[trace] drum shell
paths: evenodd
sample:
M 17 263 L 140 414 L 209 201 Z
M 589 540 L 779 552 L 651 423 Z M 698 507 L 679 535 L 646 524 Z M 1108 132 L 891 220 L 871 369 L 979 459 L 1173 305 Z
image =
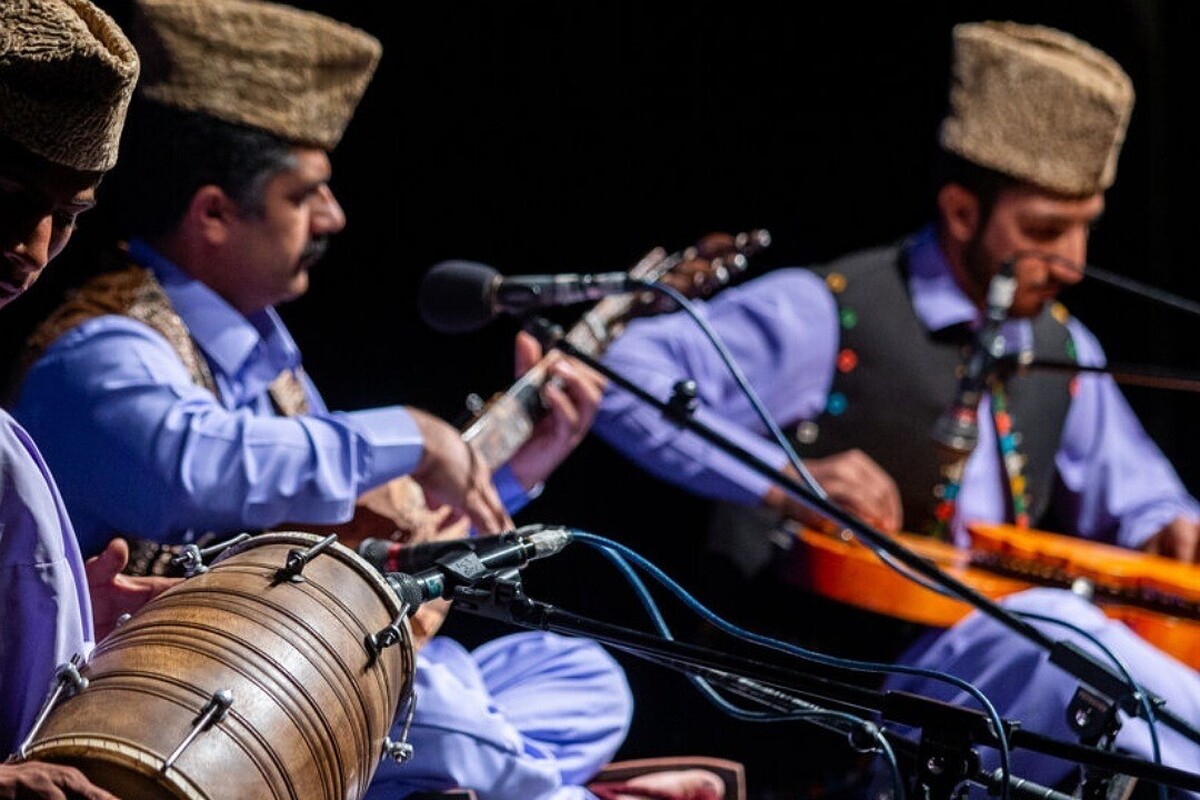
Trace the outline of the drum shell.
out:
M 153 600 L 98 645 L 81 672 L 89 686 L 55 706 L 27 749 L 27 758 L 71 764 L 124 800 L 149 798 L 342 800 L 361 797 L 374 773 L 398 707 L 411 688 L 414 665 L 411 632 L 394 593 L 373 568 L 349 549 L 333 543 L 304 566 L 300 581 L 275 579 L 292 549 L 308 549 L 321 538 L 304 533 L 275 533 L 255 537 L 224 553 L 208 572 L 189 578 Z M 213 693 L 228 689 L 234 700 L 225 718 L 198 735 L 165 772 L 162 764 L 185 739 Z M 401 641 L 375 654 L 364 642 L 401 618 Z

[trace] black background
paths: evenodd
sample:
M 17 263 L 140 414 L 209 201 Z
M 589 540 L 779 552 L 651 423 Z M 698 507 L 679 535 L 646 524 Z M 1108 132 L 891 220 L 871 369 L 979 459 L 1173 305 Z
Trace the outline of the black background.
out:
M 281 309 L 331 407 L 348 409 L 403 401 L 458 421 L 466 394 L 499 392 L 511 381 L 513 320 L 500 319 L 478 333 L 453 336 L 433 332 L 418 319 L 414 291 L 430 265 L 450 257 L 479 260 L 507 274 L 625 270 L 654 245 L 679 250 L 710 231 L 770 230 L 775 243 L 754 260 L 750 274 L 815 262 L 852 248 L 892 240 L 926 221 L 930 201 L 927 179 L 947 84 L 950 26 L 957 21 L 992 18 L 1045 23 L 1071 31 L 1113 55 L 1133 77 L 1139 97 L 1105 218 L 1092 239 L 1091 263 L 1182 295 L 1200 296 L 1193 244 L 1194 128 L 1196 4 L 1166 2 L 987 2 L 724 4 L 649 3 L 321 2 L 295 2 L 362 27 L 383 40 L 384 59 L 334 157 L 333 187 L 350 221 L 314 274 L 309 295 Z M 566 524 L 626 542 L 712 603 L 735 610 L 747 626 L 805 614 L 807 607 L 772 589 L 722 584 L 700 555 L 704 504 L 641 473 L 589 438 L 517 520 Z M 743 758 L 751 765 L 751 786 L 789 785 L 788 772 L 816 765 L 802 754 L 830 746 L 827 738 L 795 725 L 756 726 L 722 717 L 673 673 L 624 657 L 640 706 L 625 756 L 699 752 Z M 1100 337 L 1112 361 L 1196 368 L 1195 318 L 1086 282 L 1062 298 Z M 527 569 L 527 584 L 569 609 L 643 627 L 628 586 L 598 557 L 578 544 L 559 558 Z M 1193 492 L 1200 488 L 1195 395 L 1130 387 L 1125 392 Z M 7 348 L 50 301 L 107 223 L 103 206 L 84 221 L 76 240 L 39 286 L 5 314 Z M 479 627 L 452 617 L 450 629 L 470 639 Z M 100 2 L 123 23 L 128 3 Z

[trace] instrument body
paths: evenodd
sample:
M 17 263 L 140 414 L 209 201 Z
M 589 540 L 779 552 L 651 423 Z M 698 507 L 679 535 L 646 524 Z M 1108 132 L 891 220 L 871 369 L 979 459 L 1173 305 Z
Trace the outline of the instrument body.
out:
M 905 533 L 895 534 L 896 540 L 972 589 L 993 600 L 1036 586 L 1049 586 L 1076 591 L 1092 599 L 1108 616 L 1122 621 L 1150 643 L 1192 667 L 1200 670 L 1200 566 L 1075 537 L 1005 525 L 971 523 L 972 548 L 961 548 L 927 537 Z M 972 611 L 970 604 L 943 595 L 897 572 L 847 532 L 831 533 L 805 527 L 794 530 L 795 544 L 784 565 L 784 579 L 822 596 L 880 614 L 933 627 L 950 627 Z
M 296 577 L 279 573 L 291 555 L 322 541 L 310 533 L 264 533 L 226 550 L 211 568 L 162 593 L 97 645 L 88 662 L 79 669 L 87 687 L 54 705 L 25 748 L 25 758 L 69 764 L 124 800 L 222 800 L 227 797 L 266 800 L 344 800 L 363 796 L 389 741 L 387 737 L 400 704 L 411 690 L 415 661 L 405 610 L 383 578 L 351 549 L 325 543 Z M 378 649 L 367 640 L 385 629 L 397 633 L 393 645 Z M 226 709 L 212 713 L 219 696 Z

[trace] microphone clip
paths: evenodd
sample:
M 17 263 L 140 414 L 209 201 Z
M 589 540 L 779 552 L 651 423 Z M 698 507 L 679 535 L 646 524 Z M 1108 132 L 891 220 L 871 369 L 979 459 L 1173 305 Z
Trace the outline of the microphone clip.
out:
M 955 457 L 966 456 L 974 450 L 978 442 L 978 408 L 983 394 L 998 372 L 1008 346 L 1002 328 L 1012 305 L 1017 285 L 1014 268 L 1018 255 L 1004 261 L 991 279 L 987 288 L 985 315 L 980 327 L 974 334 L 964 360 L 953 404 L 938 418 L 933 428 L 932 437 L 935 444 Z

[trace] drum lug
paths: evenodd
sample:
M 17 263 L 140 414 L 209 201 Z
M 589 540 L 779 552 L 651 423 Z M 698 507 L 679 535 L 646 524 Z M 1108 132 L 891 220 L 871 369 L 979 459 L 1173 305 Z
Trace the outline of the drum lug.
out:
M 400 643 L 403 639 L 402 626 L 407 616 L 408 606 L 404 604 L 395 619 L 387 626 L 377 632 L 369 634 L 364 638 L 364 645 L 372 662 L 376 659 L 379 654 L 386 648 Z
M 232 692 L 228 689 L 222 689 L 213 693 L 209 701 L 201 710 L 194 721 L 191 730 L 184 739 L 164 762 L 160 770 L 160 774 L 165 774 L 184 751 L 195 739 L 199 734 L 207 730 L 213 725 L 221 721 L 227 714 L 233 702 Z
M 304 578 L 301 574 L 306 564 L 336 541 L 338 537 L 336 533 L 329 535 L 306 550 L 295 548 L 289 551 L 286 560 L 285 566 L 276 571 L 274 578 L 274 583 L 280 583 L 285 581 L 296 582 L 303 582 Z
M 171 559 L 171 564 L 182 569 L 185 577 L 190 577 L 207 572 L 209 568 L 204 564 L 209 558 L 252 537 L 249 533 L 243 533 L 231 539 L 202 549 L 194 543 L 182 546 L 180 553 Z
M 417 698 L 415 690 L 409 697 L 404 725 L 402 729 L 399 741 L 394 741 L 389 737 L 385 737 L 383 747 L 383 757 L 388 758 L 398 764 L 404 764 L 414 756 L 414 747 L 407 741 L 416 706 Z
M 17 750 L 16 756 L 22 760 L 26 757 L 27 749 L 46 720 L 51 711 L 65 691 L 71 696 L 85 689 L 88 685 L 88 679 L 80 674 L 78 666 L 82 661 L 82 657 L 77 654 L 69 661 L 58 666 L 55 672 L 55 680 L 50 692 L 36 716 L 34 723 L 26 737 Z

